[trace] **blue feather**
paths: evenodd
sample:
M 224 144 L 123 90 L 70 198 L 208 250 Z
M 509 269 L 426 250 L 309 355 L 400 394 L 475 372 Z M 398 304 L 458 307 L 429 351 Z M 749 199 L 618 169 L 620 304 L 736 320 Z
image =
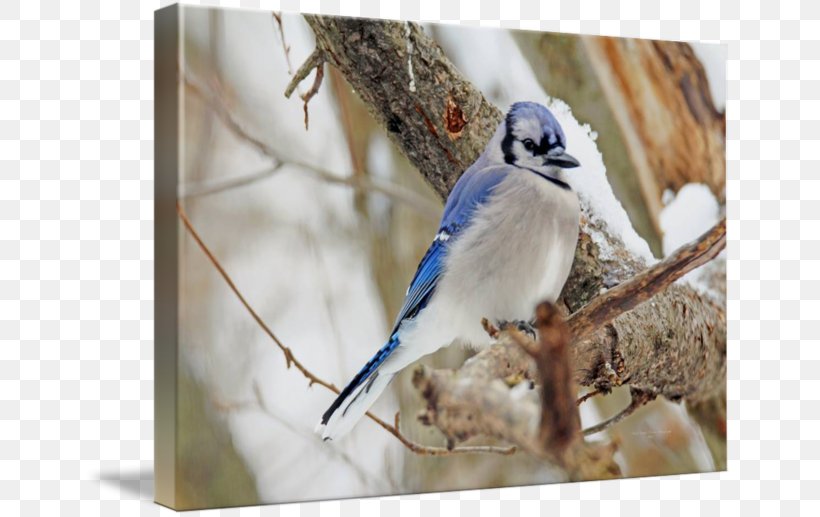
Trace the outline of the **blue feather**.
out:
M 332 415 L 347 398 L 359 385 L 367 380 L 387 358 L 399 344 L 398 336 L 394 333 L 385 345 L 382 346 L 378 351 L 353 378 L 345 387 L 337 397 L 329 408 L 322 416 L 321 423 L 326 424 Z

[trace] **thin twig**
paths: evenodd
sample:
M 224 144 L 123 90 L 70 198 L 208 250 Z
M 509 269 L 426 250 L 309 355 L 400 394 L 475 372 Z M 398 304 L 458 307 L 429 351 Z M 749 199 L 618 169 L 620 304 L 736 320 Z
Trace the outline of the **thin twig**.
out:
M 601 432 L 618 423 L 644 405 L 650 401 L 656 398 L 654 394 L 644 391 L 632 388 L 631 391 L 631 400 L 629 405 L 624 409 L 609 419 L 583 430 L 582 435 L 587 436 Z
M 291 350 L 283 344 L 247 301 L 231 278 L 201 238 L 184 211 L 181 204 L 177 201 L 177 212 L 186 229 L 212 264 L 216 268 L 231 290 L 263 330 L 274 342 L 285 356 L 287 369 L 292 365 L 296 367 L 309 382 L 309 387 L 317 383 L 338 395 L 340 391 L 335 385 L 323 380 L 312 373 L 296 358 Z M 421 455 L 439 456 L 466 453 L 493 453 L 506 455 L 514 452 L 515 448 L 508 448 L 488 446 L 464 447 L 450 450 L 437 447 L 428 447 L 411 441 L 402 435 L 397 426 L 391 426 L 370 412 L 366 412 L 367 416 L 397 438 L 404 445 L 414 453 Z
M 242 304 L 267 335 L 270 337 L 285 356 L 287 369 L 292 365 L 296 367 L 309 381 L 309 385 L 318 384 L 323 386 L 338 394 L 339 390 L 336 386 L 321 379 L 313 374 L 295 358 L 291 350 L 283 344 L 252 307 L 245 298 L 222 266 L 202 240 L 190 221 L 180 203 L 177 201 L 177 212 L 185 227 L 201 249 L 223 278 Z
M 292 64 L 290 58 L 290 46 L 286 42 L 282 20 L 281 13 L 273 12 L 273 16 L 277 24 L 279 31 L 280 37 L 284 52 L 286 63 L 288 70 L 288 75 L 293 76 L 293 71 Z
M 396 412 L 394 419 L 394 425 L 391 426 L 377 418 L 374 418 L 383 428 L 392 434 L 402 442 L 407 448 L 416 453 L 421 455 L 438 456 L 446 456 L 456 454 L 483 453 L 494 453 L 504 455 L 510 455 L 517 451 L 517 446 L 502 447 L 490 446 L 464 446 L 451 449 L 440 447 L 434 447 L 417 444 L 405 437 L 400 431 L 400 413 Z
M 310 101 L 318 92 L 323 81 L 325 68 L 324 65 L 324 59 L 323 61 L 316 65 L 316 72 L 314 81 L 309 90 L 305 94 L 301 95 L 303 101 L 304 119 L 305 129 L 309 130 L 309 111 L 308 106 Z
M 184 73 L 182 79 L 187 89 L 202 99 L 219 117 L 228 129 L 232 131 L 236 136 L 246 141 L 260 153 L 279 162 L 278 158 L 271 148 L 261 140 L 255 137 L 245 130 L 239 122 L 235 120 L 223 102 L 205 88 L 196 80 Z
M 428 219 L 438 221 L 441 207 L 437 202 L 430 200 L 407 189 L 399 187 L 395 184 L 371 177 L 359 175 L 347 176 L 339 176 L 325 169 L 296 161 L 290 161 L 289 164 L 302 168 L 328 183 L 351 186 L 355 189 L 377 192 L 413 207 L 421 215 Z
M 682 247 L 665 259 L 595 298 L 570 316 L 567 321 L 574 342 L 578 342 L 590 336 L 596 331 L 624 313 L 629 311 L 659 293 L 682 276 L 715 258 L 726 245 L 726 221 L 725 216 L 721 221 L 695 241 Z
M 323 53 L 317 46 L 295 73 L 284 91 L 284 95 L 286 98 L 290 98 L 297 85 L 306 78 L 313 69 L 324 63 L 324 58 Z
M 311 71 L 315 68 L 316 72 L 313 84 L 307 92 L 301 95 L 304 105 L 304 117 L 305 129 L 308 129 L 309 116 L 308 111 L 308 105 L 310 101 L 318 92 L 324 77 L 324 68 L 325 60 L 324 53 L 318 46 L 314 50 L 296 72 L 287 86 L 284 93 L 285 97 L 289 98 L 300 82 L 306 78 Z
M 578 398 L 575 404 L 579 406 L 591 398 L 598 395 L 603 393 L 603 391 L 598 389 L 595 389 L 591 391 Z
M 250 184 L 260 180 L 268 178 L 280 171 L 287 162 L 280 162 L 259 172 L 226 179 L 218 182 L 204 182 L 187 186 L 181 186 L 178 198 L 183 199 L 206 196 Z

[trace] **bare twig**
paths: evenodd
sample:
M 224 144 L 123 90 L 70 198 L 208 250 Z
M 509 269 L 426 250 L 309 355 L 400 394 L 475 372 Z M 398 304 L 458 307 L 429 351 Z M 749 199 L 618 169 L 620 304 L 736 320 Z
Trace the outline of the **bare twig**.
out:
M 318 92 L 323 81 L 325 68 L 324 65 L 324 60 L 316 66 L 316 72 L 314 81 L 309 90 L 304 94 L 301 97 L 303 101 L 304 119 L 305 129 L 309 130 L 309 111 L 308 106 L 310 101 Z
M 394 425 L 391 426 L 378 419 L 375 420 L 386 430 L 392 434 L 402 442 L 407 448 L 416 453 L 421 455 L 438 456 L 446 456 L 455 454 L 472 453 L 494 453 L 504 455 L 511 455 L 518 449 L 514 446 L 507 447 L 485 446 L 465 446 L 454 448 L 433 447 L 420 445 L 411 441 L 400 432 L 400 413 L 396 412 L 394 419 Z
M 378 192 L 388 197 L 412 207 L 421 215 L 431 220 L 438 221 L 441 207 L 437 202 L 430 200 L 410 190 L 400 187 L 395 184 L 367 176 L 360 175 L 348 176 L 339 176 L 329 171 L 300 162 L 292 161 L 290 164 L 303 168 L 317 177 L 329 183 L 349 186 L 366 191 Z
M 184 211 L 181 204 L 177 201 L 177 212 L 186 229 L 232 291 L 256 322 L 273 341 L 285 356 L 287 369 L 292 365 L 309 381 L 309 387 L 316 383 L 337 394 L 341 393 L 339 389 L 333 384 L 323 380 L 308 370 L 294 355 L 290 348 L 285 346 L 250 305 L 226 271 L 201 238 Z M 414 443 L 402 435 L 397 426 L 392 426 L 370 412 L 366 412 L 367 416 L 398 439 L 404 445 L 413 452 L 420 455 L 439 456 L 466 453 L 491 453 L 507 455 L 514 452 L 516 448 L 487 446 L 465 447 L 450 450 L 437 447 L 430 447 Z
M 582 435 L 587 436 L 601 432 L 616 424 L 650 401 L 655 399 L 657 395 L 644 391 L 632 388 L 631 390 L 631 402 L 626 408 L 609 419 L 583 430 Z
M 246 185 L 271 177 L 282 169 L 286 162 L 280 162 L 259 172 L 226 179 L 218 182 L 203 182 L 187 186 L 181 186 L 181 190 L 178 194 L 179 199 L 187 199 L 205 196 L 221 192 Z
M 304 94 L 300 96 L 304 103 L 305 123 L 305 128 L 307 131 L 309 118 L 308 111 L 308 103 L 318 92 L 323 80 L 325 58 L 324 53 L 318 46 L 314 50 L 296 72 L 286 88 L 284 94 L 286 98 L 290 98 L 299 83 L 305 79 L 314 68 L 316 69 L 314 81 L 310 89 Z
M 245 130 L 239 122 L 234 119 L 224 102 L 205 88 L 194 78 L 184 74 L 182 77 L 183 82 L 188 90 L 199 97 L 215 112 L 226 127 L 230 130 L 238 137 L 247 142 L 259 152 L 264 155 L 277 161 L 279 161 L 277 156 L 268 145 Z
M 287 368 L 293 365 L 309 380 L 309 385 L 317 384 L 321 385 L 338 394 L 339 390 L 336 386 L 319 378 L 312 373 L 299 361 L 294 356 L 291 350 L 283 344 L 252 307 L 245 298 L 220 263 L 205 244 L 194 228 L 181 205 L 178 201 L 177 204 L 177 211 L 179 216 L 185 227 L 203 252 L 218 271 L 230 288 L 253 318 L 284 354 Z
M 293 71 L 292 64 L 290 58 L 290 46 L 286 42 L 282 20 L 281 13 L 273 12 L 273 16 L 277 24 L 280 37 L 281 43 L 283 47 L 286 63 L 288 70 L 288 75 L 293 75 Z
M 695 241 L 681 247 L 670 256 L 597 297 L 570 316 L 567 321 L 574 342 L 578 342 L 588 337 L 621 315 L 631 310 L 662 291 L 682 276 L 715 258 L 726 245 L 726 221 L 725 216 L 721 221 Z
M 324 59 L 322 51 L 317 47 L 308 57 L 303 64 L 299 67 L 284 91 L 284 95 L 286 98 L 290 98 L 297 85 L 306 78 L 313 69 L 324 63 Z
M 603 393 L 603 391 L 598 389 L 595 389 L 583 395 L 577 399 L 576 404 L 577 405 L 579 406 L 591 398 L 598 395 Z
M 421 365 L 414 370 L 413 383 L 427 401 L 427 409 L 418 417 L 423 424 L 436 426 L 445 436 L 451 445 L 479 435 L 496 437 L 512 443 L 522 450 L 535 458 L 561 465 L 572 479 L 599 479 L 619 476 L 619 470 L 612 457 L 614 449 L 608 446 L 584 442 L 576 430 L 570 438 L 571 445 L 562 449 L 544 441 L 539 435 L 539 414 L 543 405 L 533 390 L 526 389 L 523 383 L 511 389 L 500 379 L 487 377 L 472 364 L 466 364 L 458 370 L 434 370 Z M 521 347 L 513 342 L 510 330 L 500 332 L 500 339 L 524 356 L 528 357 Z M 570 397 L 568 406 L 576 412 L 574 400 Z

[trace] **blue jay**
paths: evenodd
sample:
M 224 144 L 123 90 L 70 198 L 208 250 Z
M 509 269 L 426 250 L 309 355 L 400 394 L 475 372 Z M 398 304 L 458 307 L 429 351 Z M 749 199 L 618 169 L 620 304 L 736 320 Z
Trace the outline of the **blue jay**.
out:
M 438 232 L 419 265 L 388 340 L 351 380 L 323 415 L 317 429 L 325 441 L 345 435 L 371 406 L 400 370 L 420 358 L 452 342 L 480 348 L 489 345 L 491 340 L 482 327 L 481 320 L 485 317 L 492 321 L 530 320 L 539 301 L 557 299 L 570 271 L 578 238 L 580 214 L 578 197 L 564 180 L 564 170 L 580 166 L 578 160 L 566 153 L 566 138 L 558 122 L 546 107 L 532 102 L 514 103 L 480 156 L 462 175 L 448 197 Z

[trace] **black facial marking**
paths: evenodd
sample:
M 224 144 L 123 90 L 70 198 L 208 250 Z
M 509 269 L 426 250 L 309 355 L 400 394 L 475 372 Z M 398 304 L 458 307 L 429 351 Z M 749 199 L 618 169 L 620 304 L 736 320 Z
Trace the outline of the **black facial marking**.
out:
M 537 171 L 529 168 L 524 168 L 527 170 L 552 183 L 565 190 L 571 190 L 570 185 L 565 182 L 553 177 L 548 176 Z
M 512 113 L 508 113 L 505 124 L 506 126 L 506 133 L 501 145 L 502 151 L 504 155 L 504 159 L 506 163 L 513 165 L 515 164 L 515 157 L 512 151 L 512 148 L 515 138 L 512 132 L 513 120 Z
M 562 140 L 559 135 L 556 135 L 554 142 L 550 144 L 548 135 L 542 135 L 541 140 L 537 148 L 537 154 L 545 155 L 552 149 L 556 147 L 560 147 L 565 148 Z

